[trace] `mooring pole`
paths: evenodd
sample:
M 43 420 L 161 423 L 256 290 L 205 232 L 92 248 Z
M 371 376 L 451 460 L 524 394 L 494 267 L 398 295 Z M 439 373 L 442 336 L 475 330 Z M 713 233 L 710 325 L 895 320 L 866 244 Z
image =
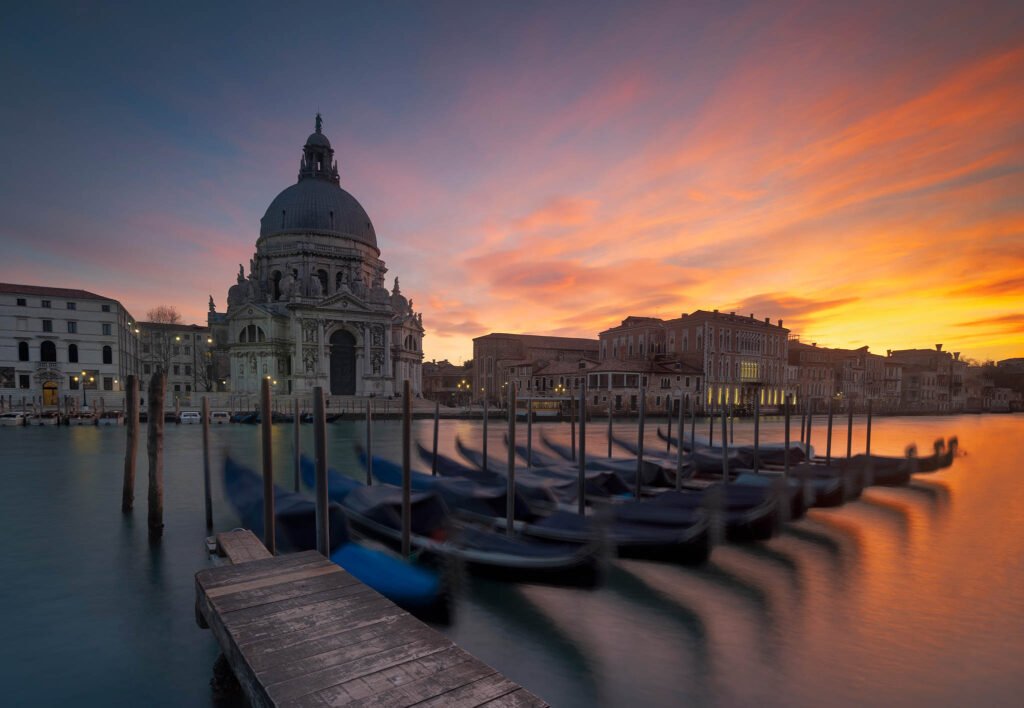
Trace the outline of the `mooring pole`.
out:
M 483 402 L 483 409 L 482 414 L 483 418 L 482 425 L 482 450 L 483 458 L 482 469 L 485 474 L 488 470 L 488 459 L 489 455 L 488 450 L 488 421 L 489 417 L 487 396 L 485 394 Z
M 807 451 L 808 459 L 810 459 L 812 455 L 811 450 L 812 428 L 813 416 L 813 403 L 809 397 L 806 405 L 807 421 L 804 443 Z
M 568 402 L 570 425 L 570 440 L 571 460 L 574 461 L 577 459 L 576 450 L 576 413 L 577 415 L 572 397 L 571 396 Z
M 691 408 L 690 424 L 691 444 L 691 454 L 695 449 L 696 445 L 695 438 L 697 403 L 697 397 L 696 395 L 690 400 Z
M 294 426 L 293 435 L 293 456 L 294 478 L 294 492 L 300 491 L 301 441 L 300 434 L 301 416 L 301 410 L 299 398 L 296 394 L 293 403 Z
M 330 534 L 328 510 L 328 474 L 326 431 L 326 412 L 324 391 L 322 387 L 318 386 L 313 388 L 313 418 L 314 440 L 316 543 L 318 552 L 325 557 L 330 558 Z
M 260 409 L 263 485 L 264 531 L 264 544 L 271 555 L 276 555 L 275 524 L 275 508 L 272 449 L 272 426 L 270 381 L 268 377 L 261 380 L 261 405 Z
M 514 530 L 515 496 L 515 454 L 516 432 L 516 386 L 515 382 L 509 382 L 508 391 L 508 427 L 507 484 L 506 507 L 506 533 L 511 536 Z
M 148 497 L 148 531 L 151 540 L 162 538 L 163 526 L 163 454 L 164 420 L 163 412 L 165 385 L 165 374 L 159 365 L 150 379 L 148 395 L 150 412 L 148 427 L 149 482 Z M 155 409 L 156 415 L 152 415 Z
M 579 413 L 580 417 L 579 426 L 578 482 L 578 487 L 577 491 L 578 499 L 578 514 L 582 517 L 585 513 L 585 482 L 586 460 L 586 417 L 585 413 L 586 397 L 586 383 L 585 381 L 580 385 L 579 398 Z
M 756 474 L 759 470 L 759 434 L 760 412 L 760 397 L 759 392 L 755 394 L 754 403 L 754 452 L 753 469 Z
M 826 466 L 830 465 L 831 457 L 832 438 L 833 426 L 833 397 L 830 395 L 827 412 L 827 432 L 826 455 Z
M 366 486 L 372 485 L 373 477 L 373 433 L 372 435 L 373 422 L 371 401 L 368 397 L 366 404 L 365 432 L 366 446 Z
M 670 396 L 666 396 L 667 419 L 666 432 L 666 453 L 670 453 L 671 451 L 672 426 L 671 426 L 673 414 L 672 404 L 672 400 Z M 680 446 L 681 444 L 681 437 L 680 439 Z
M 412 401 L 411 384 L 408 378 L 403 383 L 402 418 L 403 422 L 402 427 L 402 559 L 409 559 L 411 550 L 411 432 L 412 418 Z
M 609 396 L 608 401 L 608 411 L 607 434 L 607 454 L 608 460 L 612 458 L 613 421 L 612 400 L 610 394 Z
M 713 447 L 714 433 L 714 419 L 715 417 L 713 403 L 709 407 L 709 447 Z
M 677 444 L 676 477 L 676 482 L 675 487 L 677 491 L 681 489 L 681 484 L 683 464 L 683 439 L 685 428 L 685 399 L 681 397 L 678 401 L 679 408 L 677 430 Z
M 791 419 L 790 406 L 790 394 L 786 394 L 784 401 L 784 407 L 785 411 L 784 416 L 784 463 L 783 478 L 788 485 L 789 472 L 790 468 L 790 423 Z
M 730 445 L 735 443 L 735 405 L 734 401 L 730 401 L 728 411 L 730 423 L 729 438 L 729 443 Z
M 641 491 L 642 472 L 644 463 L 645 414 L 645 404 L 646 394 L 645 389 L 642 385 L 639 392 L 640 393 L 638 423 L 638 436 L 637 445 L 638 449 L 635 486 L 634 495 L 639 500 Z
M 847 446 L 846 457 L 848 461 L 852 455 L 852 443 L 853 421 L 854 414 L 853 407 L 853 398 L 851 397 L 847 399 L 848 415 L 847 440 Z
M 203 456 L 205 518 L 207 530 L 212 530 L 213 526 L 212 513 L 211 480 L 210 468 L 209 435 L 210 414 L 208 396 L 203 396 L 201 400 L 202 430 Z
M 525 399 L 527 403 L 527 469 L 532 470 L 532 433 L 533 411 L 533 399 L 531 397 Z
M 433 446 L 432 469 L 432 475 L 437 476 L 438 450 L 439 413 L 439 401 L 435 401 L 435 408 L 433 430 Z
M 722 457 L 722 463 L 723 485 L 727 485 L 729 480 L 728 448 L 727 439 L 728 434 L 726 412 L 723 404 L 721 411 Z M 726 503 L 723 495 L 723 504 Z
M 873 483 L 873 462 L 871 456 L 872 409 L 872 400 L 869 398 L 867 408 L 866 433 L 866 457 L 864 477 L 862 481 L 863 486 L 868 486 Z
M 124 469 L 122 497 L 122 513 L 128 513 L 133 510 L 136 469 L 136 461 L 139 427 L 139 383 L 136 374 L 127 375 L 125 399 L 126 419 L 126 447 Z

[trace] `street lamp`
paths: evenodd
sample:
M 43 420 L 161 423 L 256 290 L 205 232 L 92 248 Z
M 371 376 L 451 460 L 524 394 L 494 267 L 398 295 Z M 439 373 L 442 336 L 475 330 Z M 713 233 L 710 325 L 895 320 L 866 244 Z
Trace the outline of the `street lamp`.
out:
M 95 376 L 89 376 L 86 371 L 82 371 L 79 376 L 74 376 L 73 380 L 80 383 L 82 390 L 82 406 L 84 409 L 87 405 L 86 392 L 86 386 L 87 382 L 91 383 L 95 382 Z
M 469 394 L 471 387 L 469 383 L 464 379 L 457 383 L 457 389 L 460 393 L 465 392 Z

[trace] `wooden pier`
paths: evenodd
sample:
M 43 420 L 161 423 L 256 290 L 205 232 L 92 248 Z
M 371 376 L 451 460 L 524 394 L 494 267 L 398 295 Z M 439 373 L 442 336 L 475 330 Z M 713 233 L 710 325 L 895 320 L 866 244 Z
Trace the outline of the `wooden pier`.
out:
M 398 706 L 546 706 L 543 701 L 479 661 L 315 551 L 273 557 L 250 531 L 235 531 L 217 535 L 217 547 L 230 564 L 203 570 L 196 574 L 196 621 L 212 630 L 251 706 L 326 706 L 349 705 Z

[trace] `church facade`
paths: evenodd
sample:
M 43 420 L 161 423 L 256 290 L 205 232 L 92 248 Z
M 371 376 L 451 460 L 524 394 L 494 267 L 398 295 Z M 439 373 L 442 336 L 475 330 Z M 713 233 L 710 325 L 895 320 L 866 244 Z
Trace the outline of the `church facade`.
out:
M 386 266 L 381 257 L 372 221 L 358 201 L 342 188 L 333 148 L 321 128 L 321 118 L 317 114 L 315 130 L 303 146 L 297 182 L 281 192 L 267 208 L 247 274 L 240 264 L 235 284 L 228 291 L 226 312 L 217 312 L 211 297 L 208 322 L 222 358 L 229 362 L 230 376 L 227 387 L 235 393 L 257 393 L 263 379 L 270 379 L 278 394 L 305 394 L 318 385 L 333 396 L 387 396 L 402 393 L 404 381 L 409 380 L 414 395 L 421 395 L 423 318 L 401 292 L 397 276 L 389 290 L 385 285 Z

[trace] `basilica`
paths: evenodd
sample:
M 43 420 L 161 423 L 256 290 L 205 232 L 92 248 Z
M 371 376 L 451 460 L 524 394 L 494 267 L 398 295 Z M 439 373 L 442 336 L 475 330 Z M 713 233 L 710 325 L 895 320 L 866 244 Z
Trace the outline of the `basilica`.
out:
M 320 385 L 333 396 L 388 396 L 401 393 L 404 380 L 408 380 L 415 395 L 421 392 L 422 341 L 424 334 L 422 317 L 401 292 L 397 276 L 390 291 L 385 285 L 386 266 L 381 257 L 372 221 L 357 200 L 341 187 L 338 166 L 318 113 L 314 131 L 303 146 L 297 182 L 285 189 L 272 201 L 263 216 L 254 256 L 249 261 L 248 274 L 240 264 L 236 283 L 228 291 L 226 312 L 217 312 L 211 297 L 208 322 L 221 354 L 229 362 L 230 380 L 226 387 L 237 393 L 257 393 L 262 379 L 272 380 L 276 393 L 303 394 Z

